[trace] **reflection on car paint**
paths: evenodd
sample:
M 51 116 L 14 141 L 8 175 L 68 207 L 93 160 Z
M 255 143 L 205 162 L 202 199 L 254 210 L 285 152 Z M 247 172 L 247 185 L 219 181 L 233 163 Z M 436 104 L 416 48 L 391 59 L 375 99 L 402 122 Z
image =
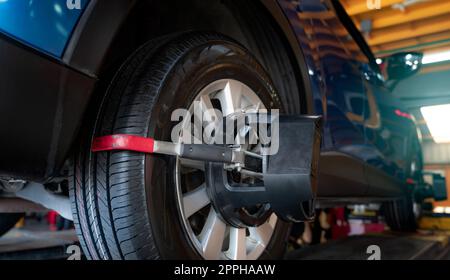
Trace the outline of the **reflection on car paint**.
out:
M 405 163 L 407 142 L 414 127 L 410 120 L 394 115 L 395 109 L 403 107 L 392 95 L 389 89 L 385 87 L 382 75 L 370 65 L 367 57 L 337 16 L 330 2 L 306 0 L 301 1 L 287 0 L 277 0 L 288 18 L 300 44 L 310 73 L 309 78 L 313 88 L 315 113 L 324 115 L 324 132 L 323 151 L 335 151 L 347 154 L 362 160 L 369 166 L 373 166 L 401 180 L 405 179 Z
M 23 43 L 57 57 L 61 57 L 73 30 L 89 0 L 80 0 L 80 9 L 71 9 L 67 5 L 67 0 L 0 0 L 0 32 L 8 36 L 15 38 Z

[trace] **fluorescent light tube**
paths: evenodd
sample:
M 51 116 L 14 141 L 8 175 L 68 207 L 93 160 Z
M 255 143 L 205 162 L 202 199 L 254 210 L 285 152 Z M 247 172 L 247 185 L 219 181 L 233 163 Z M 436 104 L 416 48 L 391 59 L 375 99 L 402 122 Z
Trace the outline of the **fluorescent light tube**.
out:
M 426 122 L 430 132 L 433 138 L 436 143 L 450 143 L 450 104 L 441 105 L 422 107 L 421 110 L 422 114 Z
M 450 51 L 446 51 L 444 52 L 425 54 L 422 60 L 422 64 L 428 64 L 440 62 L 450 60 Z

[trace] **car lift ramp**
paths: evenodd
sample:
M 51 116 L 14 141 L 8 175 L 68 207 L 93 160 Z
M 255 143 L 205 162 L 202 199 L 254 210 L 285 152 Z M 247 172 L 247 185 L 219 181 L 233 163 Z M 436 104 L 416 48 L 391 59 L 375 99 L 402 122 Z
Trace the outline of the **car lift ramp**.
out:
M 374 245 L 379 247 L 380 259 L 383 260 L 450 260 L 450 234 L 445 232 L 420 231 L 422 232 L 408 234 L 388 232 L 379 234 L 370 234 L 358 236 L 351 236 L 342 239 L 330 241 L 324 244 L 307 246 L 288 253 L 286 258 L 293 260 L 367 260 L 371 257 L 373 252 L 368 247 Z
M 63 260 L 67 259 L 71 256 L 66 250 L 72 245 L 78 245 L 78 239 L 74 230 L 56 231 L 34 231 L 19 229 L 13 229 L 4 236 L 0 238 L 0 260 Z

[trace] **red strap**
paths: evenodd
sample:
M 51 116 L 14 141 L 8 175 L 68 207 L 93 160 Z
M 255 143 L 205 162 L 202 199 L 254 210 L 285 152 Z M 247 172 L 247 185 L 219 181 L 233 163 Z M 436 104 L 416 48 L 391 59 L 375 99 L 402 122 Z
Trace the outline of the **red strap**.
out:
M 123 150 L 140 152 L 147 153 L 153 153 L 154 149 L 154 138 L 147 138 L 138 136 L 121 134 L 116 135 L 111 135 L 94 138 L 92 145 L 92 152 L 110 151 L 117 150 Z

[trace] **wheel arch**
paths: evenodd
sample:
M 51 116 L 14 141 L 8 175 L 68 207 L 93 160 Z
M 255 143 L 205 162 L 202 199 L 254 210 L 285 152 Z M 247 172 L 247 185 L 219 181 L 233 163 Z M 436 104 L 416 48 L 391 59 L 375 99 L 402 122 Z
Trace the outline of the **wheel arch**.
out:
M 126 59 L 141 46 L 149 40 L 166 35 L 195 29 L 199 30 L 219 32 L 232 38 L 242 44 L 254 54 L 271 76 L 284 104 L 288 104 L 287 113 L 309 113 L 313 111 L 312 95 L 306 63 L 300 45 L 287 17 L 276 1 L 270 0 L 240 1 L 224 0 L 197 0 L 187 1 L 179 0 L 167 1 L 113 0 L 106 1 L 91 0 L 76 28 L 63 56 L 63 61 L 68 65 L 98 80 L 91 96 L 83 118 L 80 123 L 81 128 L 77 135 L 78 140 L 86 134 L 82 130 L 92 127 L 99 107 L 108 86 L 114 75 Z M 72 151 L 79 141 L 73 141 Z
M 185 1 L 181 0 L 167 1 L 119 0 L 103 1 L 91 0 L 74 32 L 71 40 L 68 44 L 63 59 L 65 63 L 90 76 L 106 82 L 110 79 L 127 57 L 148 40 L 169 34 L 191 30 L 208 30 L 222 33 L 234 39 L 253 52 L 269 73 L 281 95 L 286 95 L 293 90 L 298 91 L 298 100 L 290 100 L 289 113 L 305 113 L 312 112 L 312 104 L 307 67 L 302 54 L 301 48 L 285 14 L 276 1 L 270 0 L 241 1 L 221 0 L 204 1 L 200 0 Z

